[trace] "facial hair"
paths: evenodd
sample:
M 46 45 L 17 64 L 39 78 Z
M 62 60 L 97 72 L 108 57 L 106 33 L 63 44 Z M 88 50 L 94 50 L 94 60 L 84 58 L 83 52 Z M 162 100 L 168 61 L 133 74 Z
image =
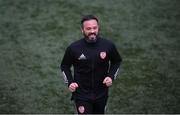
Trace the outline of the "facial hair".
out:
M 84 32 L 85 40 L 89 43 L 95 43 L 97 40 L 97 36 L 99 36 L 95 33 L 89 33 L 87 36 Z M 94 35 L 92 38 L 91 35 Z

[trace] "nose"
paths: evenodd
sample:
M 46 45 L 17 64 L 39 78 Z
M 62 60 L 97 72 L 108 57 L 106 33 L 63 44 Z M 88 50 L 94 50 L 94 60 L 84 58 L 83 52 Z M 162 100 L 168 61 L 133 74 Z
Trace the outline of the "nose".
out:
M 90 32 L 92 33 L 95 33 L 95 30 L 93 29 L 92 28 Z

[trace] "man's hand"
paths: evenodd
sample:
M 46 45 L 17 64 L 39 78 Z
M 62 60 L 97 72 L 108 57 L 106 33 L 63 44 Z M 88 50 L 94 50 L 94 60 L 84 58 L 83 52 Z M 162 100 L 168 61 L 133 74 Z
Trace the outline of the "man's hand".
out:
M 77 87 L 78 89 L 78 84 L 74 82 L 69 85 L 69 89 L 71 92 L 75 92 L 76 90 Z
M 106 77 L 103 82 L 103 84 L 104 84 L 108 87 L 110 87 L 112 84 L 112 79 L 110 77 Z

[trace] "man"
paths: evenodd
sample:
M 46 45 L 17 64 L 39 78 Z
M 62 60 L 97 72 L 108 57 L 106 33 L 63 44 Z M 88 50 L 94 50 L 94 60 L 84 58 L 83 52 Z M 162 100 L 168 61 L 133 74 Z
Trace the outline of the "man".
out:
M 70 92 L 72 92 L 72 98 L 75 102 L 77 110 L 79 114 L 104 114 L 106 104 L 108 96 L 108 87 L 112 86 L 112 81 L 116 78 L 119 68 L 120 64 L 122 60 L 114 44 L 108 40 L 107 40 L 103 38 L 98 35 L 99 31 L 99 25 L 98 20 L 95 16 L 91 15 L 87 15 L 82 18 L 81 23 L 81 30 L 85 37 L 73 43 L 67 48 L 61 64 L 61 69 L 63 73 L 64 77 L 64 79 L 68 85 Z M 74 74 L 72 76 L 71 70 L 71 66 L 73 66 L 74 70 Z

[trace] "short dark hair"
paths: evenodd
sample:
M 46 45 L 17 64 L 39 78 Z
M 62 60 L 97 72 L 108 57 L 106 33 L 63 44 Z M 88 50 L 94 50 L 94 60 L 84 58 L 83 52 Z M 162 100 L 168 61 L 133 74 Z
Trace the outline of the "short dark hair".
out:
M 98 24 L 98 20 L 96 16 L 92 15 L 86 15 L 82 17 L 81 22 L 81 27 L 83 27 L 83 23 L 86 21 L 91 20 L 93 19 L 97 21 Z

